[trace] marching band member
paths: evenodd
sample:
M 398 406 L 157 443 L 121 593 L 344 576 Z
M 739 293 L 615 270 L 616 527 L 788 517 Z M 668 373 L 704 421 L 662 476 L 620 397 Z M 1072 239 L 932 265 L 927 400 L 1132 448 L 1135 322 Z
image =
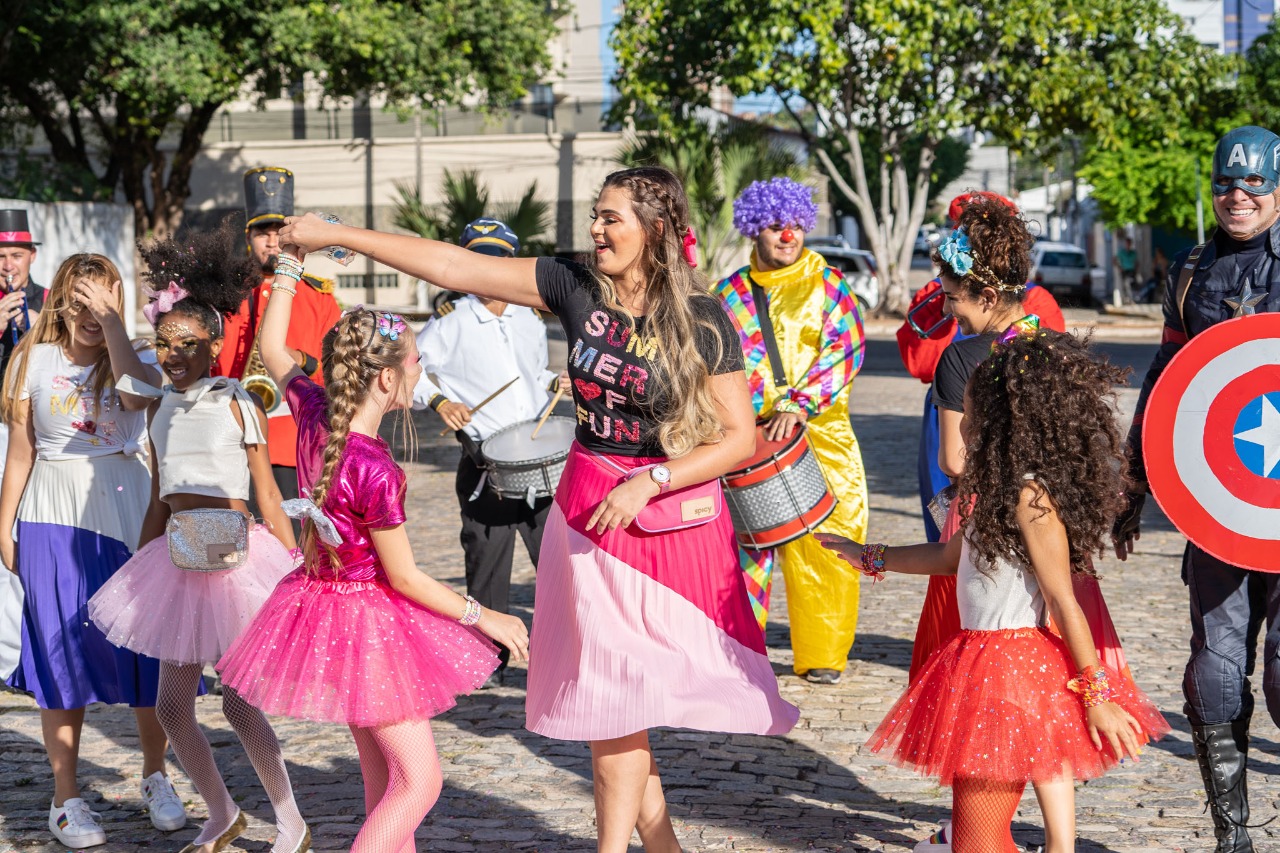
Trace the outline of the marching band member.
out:
M 251 168 L 244 176 L 247 248 L 262 267 L 261 285 L 252 290 L 237 312 L 225 317 L 224 344 L 212 374 L 245 380 L 247 371 L 269 380 L 261 370 L 256 346 L 261 320 L 272 291 L 279 248 L 278 233 L 285 218 L 294 214 L 294 175 L 281 167 Z M 322 338 L 342 315 L 333 293 L 333 281 L 304 274 L 294 305 L 294 322 L 289 328 L 286 343 L 292 356 L 303 372 L 317 381 L 322 381 L 319 362 Z M 297 426 L 290 416 L 283 389 L 264 392 L 275 399 L 267 402 L 268 428 L 268 449 L 275 478 L 285 500 L 299 496 L 296 462 Z M 258 381 L 247 383 L 248 390 L 256 392 L 267 385 Z
M 509 611 L 510 580 L 517 532 L 536 568 L 551 497 L 539 498 L 531 505 L 524 500 L 503 498 L 487 486 L 480 445 L 492 434 L 509 425 L 536 418 L 548 404 L 549 391 L 570 389 L 567 372 L 558 375 L 548 370 L 547 327 L 533 309 L 490 298 L 466 295 L 452 303 L 453 309 L 429 322 L 416 339 L 424 372 L 414 391 L 414 409 L 431 408 L 455 431 L 462 448 L 455 483 L 461 517 L 461 535 L 468 593 L 485 607 L 504 613 Z M 509 258 L 519 253 L 519 238 L 501 221 L 483 218 L 468 224 L 459 243 L 466 249 L 484 255 Z M 476 405 L 512 379 L 518 380 L 472 416 L 469 405 Z M 503 646 L 500 667 L 484 685 L 490 687 L 500 683 L 510 652 Z
M 750 264 L 717 284 L 715 291 L 740 336 L 756 417 L 767 421 L 765 436 L 770 440 L 789 439 L 798 425 L 805 424 L 809 443 L 839 504 L 819 529 L 861 541 L 866 535 L 868 519 L 867 485 L 860 450 L 849 420 L 849 397 L 853 379 L 861 365 L 865 346 L 861 316 L 841 274 L 819 254 L 803 247 L 805 234 L 816 226 L 817 206 L 812 200 L 812 190 L 784 177 L 751 184 L 734 202 L 735 227 L 754 244 Z M 741 556 L 761 629 L 767 617 L 773 562 L 776 558 L 785 574 L 795 672 L 816 684 L 838 683 L 856 632 L 858 605 L 858 576 L 842 566 L 841 561 L 808 535 L 771 551 L 743 551 Z

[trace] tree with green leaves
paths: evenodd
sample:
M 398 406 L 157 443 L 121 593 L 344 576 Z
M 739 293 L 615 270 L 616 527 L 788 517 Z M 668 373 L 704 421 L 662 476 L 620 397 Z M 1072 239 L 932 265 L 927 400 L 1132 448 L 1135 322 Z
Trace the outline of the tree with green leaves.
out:
M 1160 0 L 1012 0 L 994 5 L 960 0 L 779 0 L 767 3 L 725 0 L 627 0 L 611 40 L 620 64 L 615 83 L 622 95 L 615 115 L 662 127 L 676 123 L 723 90 L 735 96 L 771 94 L 792 114 L 811 108 L 813 121 L 798 121 L 830 182 L 856 212 L 881 271 L 888 309 L 902 311 L 907 304 L 906 274 L 916 233 L 925 216 L 930 180 L 940 141 L 969 127 L 992 132 L 1016 147 L 1039 149 L 1066 133 L 1084 135 L 1106 149 L 1128 139 L 1156 137 L 1163 125 L 1195 103 L 1205 81 L 1222 75 L 1217 55 L 1197 44 Z M 880 191 L 872 194 L 873 173 Z
M 536 256 L 553 254 L 555 246 L 543 236 L 555 228 L 551 202 L 539 197 L 536 180 L 529 185 L 519 199 L 509 202 L 492 202 L 490 191 L 474 169 L 455 174 L 446 169 L 442 185 L 442 200 L 438 207 L 428 205 L 416 183 L 396 183 L 397 197 L 393 218 L 395 226 L 426 238 L 455 242 L 470 222 L 483 217 L 500 219 L 519 237 L 521 244 L 520 256 Z
M 639 135 L 624 145 L 617 157 L 620 164 L 627 167 L 654 165 L 665 167 L 682 178 L 689 200 L 692 224 L 696 233 L 703 267 L 712 278 L 730 272 L 724 268 L 741 238 L 733 225 L 733 200 L 753 181 L 788 176 L 800 182 L 813 179 L 812 171 L 801 164 L 795 152 L 772 137 L 766 128 L 746 123 L 724 123 L 716 130 L 697 120 L 673 133 Z
M 1155 138 L 1132 140 L 1110 149 L 1094 148 L 1086 152 L 1079 177 L 1092 187 L 1092 198 L 1098 203 L 1103 219 L 1112 226 L 1149 225 L 1167 230 L 1193 232 L 1196 226 L 1196 182 L 1198 174 L 1205 217 L 1212 226 L 1212 213 L 1207 206 L 1210 198 L 1210 160 L 1217 139 L 1233 128 L 1253 123 L 1280 132 L 1280 35 L 1273 26 L 1252 44 L 1244 58 L 1234 57 L 1236 75 L 1222 79 L 1213 95 L 1201 99 L 1198 110 L 1171 115 L 1166 134 Z
M 549 64 L 547 45 L 556 27 L 542 0 L 502 0 L 485 4 L 460 4 L 443 0 L 343 0 L 337 3 L 292 0 L 264 3 L 217 0 L 62 0 L 56 3 L 15 0 L 0 23 L 0 111 L 39 127 L 57 164 L 94 177 L 93 195 L 121 193 L 134 210 L 136 233 L 164 237 L 174 232 L 181 221 L 193 164 L 218 109 L 241 97 L 273 98 L 305 78 L 319 87 L 326 98 L 379 98 L 393 108 L 434 107 L 474 101 L 478 106 L 505 105 L 521 95 Z

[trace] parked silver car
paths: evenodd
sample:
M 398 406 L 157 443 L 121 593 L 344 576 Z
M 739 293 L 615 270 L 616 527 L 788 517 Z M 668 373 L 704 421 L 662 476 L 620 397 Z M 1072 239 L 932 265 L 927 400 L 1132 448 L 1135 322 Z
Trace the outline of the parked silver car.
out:
M 1038 241 L 1032 248 L 1031 278 L 1037 284 L 1045 287 L 1056 297 L 1066 297 L 1081 305 L 1089 305 L 1105 297 L 1105 271 L 1091 267 L 1084 251 L 1073 244 L 1049 241 Z

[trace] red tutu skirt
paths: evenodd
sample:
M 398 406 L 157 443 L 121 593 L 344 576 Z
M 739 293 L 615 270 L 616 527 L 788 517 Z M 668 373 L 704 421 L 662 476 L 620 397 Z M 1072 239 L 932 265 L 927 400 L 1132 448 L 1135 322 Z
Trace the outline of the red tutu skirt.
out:
M 963 630 L 934 654 L 867 743 L 872 752 L 887 752 L 894 762 L 938 779 L 947 786 L 959 777 L 1018 783 L 1051 781 L 1063 778 L 1065 767 L 1074 779 L 1096 778 L 1119 762 L 1104 739 L 1101 751 L 1091 742 L 1080 697 L 1065 688 L 1076 671 L 1064 641 L 1044 628 L 991 631 Z M 1131 680 L 1110 672 L 1117 703 L 1137 720 L 1144 731 L 1140 743 L 1155 741 L 1171 730 L 1159 711 Z
M 475 630 L 419 605 L 380 581 L 341 581 L 311 577 L 300 568 L 283 579 L 255 617 L 216 666 L 224 681 L 251 704 L 270 714 L 366 727 L 430 718 L 456 705 L 456 695 L 476 690 L 497 667 L 496 647 Z

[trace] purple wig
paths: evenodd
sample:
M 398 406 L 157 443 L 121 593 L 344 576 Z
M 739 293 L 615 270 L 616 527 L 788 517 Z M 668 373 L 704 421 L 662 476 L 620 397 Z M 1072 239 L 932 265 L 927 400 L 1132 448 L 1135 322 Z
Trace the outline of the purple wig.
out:
M 765 181 L 756 181 L 749 185 L 734 202 L 734 225 L 741 234 L 748 238 L 755 238 L 766 228 L 776 225 L 785 226 L 792 225 L 808 233 L 816 228 L 818 207 L 812 199 L 813 190 L 789 178 L 780 177 Z

